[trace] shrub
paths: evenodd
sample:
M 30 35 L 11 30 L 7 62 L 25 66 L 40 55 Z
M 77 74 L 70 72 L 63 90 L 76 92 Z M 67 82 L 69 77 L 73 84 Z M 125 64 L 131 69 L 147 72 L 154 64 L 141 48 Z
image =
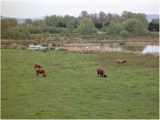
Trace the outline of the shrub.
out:
M 104 31 L 111 35 L 119 35 L 120 33 L 123 29 L 123 25 L 119 23 L 113 23 L 115 22 L 112 23 L 108 26 L 102 29 L 104 30 Z
M 132 19 L 127 19 L 127 20 L 123 22 L 123 27 L 124 25 L 125 30 L 132 34 L 137 35 L 143 35 L 147 33 L 147 26 L 148 26 L 145 22 L 139 21 L 141 20 L 130 18 Z
M 30 39 L 30 35 L 28 31 L 22 31 L 16 28 L 9 28 L 11 29 L 6 29 L 6 30 L 2 32 L 2 38 L 9 39 Z
M 129 36 L 129 32 L 125 30 L 121 30 L 123 31 L 120 31 L 120 35 L 123 37 L 128 37 Z
M 80 24 L 79 24 L 77 29 L 76 30 L 77 32 L 82 33 L 95 33 L 96 32 L 96 28 L 93 22 L 90 18 L 86 17 L 87 18 L 83 18 L 80 22 Z

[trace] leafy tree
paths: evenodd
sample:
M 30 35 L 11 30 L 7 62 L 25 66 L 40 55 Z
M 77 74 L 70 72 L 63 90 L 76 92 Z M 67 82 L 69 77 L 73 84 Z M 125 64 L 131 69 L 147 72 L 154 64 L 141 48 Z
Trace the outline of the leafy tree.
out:
M 6 29 L 10 28 L 18 26 L 17 25 L 17 20 L 13 18 L 2 18 L 1 21 L 1 27 L 2 29 Z
M 105 13 L 101 11 L 99 14 L 99 19 L 102 24 L 102 27 L 104 27 L 105 22 L 106 18 L 106 14 Z
M 35 20 L 30 19 L 26 19 L 24 23 L 22 24 L 17 24 L 17 20 L 13 18 L 1 18 L 1 34 L 2 38 L 24 39 L 28 39 L 33 34 L 45 34 L 52 33 L 50 34 L 59 33 L 70 33 L 74 32 L 85 33 L 93 33 L 97 31 L 97 29 L 100 33 L 102 29 L 104 31 L 106 32 L 113 37 L 114 36 L 119 35 L 116 37 L 120 37 L 122 36 L 126 37 L 129 35 L 143 35 L 147 33 L 148 31 L 146 30 L 155 31 L 159 31 L 159 20 L 153 20 L 148 25 L 148 23 L 144 14 L 136 13 L 135 13 L 124 11 L 122 15 L 120 16 L 116 14 L 107 14 L 103 12 L 96 13 L 92 14 L 88 14 L 88 12 L 86 11 L 82 11 L 79 17 L 75 17 L 67 15 L 65 16 L 58 16 L 54 15 L 45 17 L 45 19 Z
M 149 31 L 155 32 L 154 31 L 158 32 L 159 30 L 159 19 L 152 19 L 152 21 L 150 22 L 148 27 Z
M 12 28 L 4 30 L 6 31 L 4 32 L 3 30 L 2 34 L 2 38 L 9 39 L 30 39 L 30 35 L 28 31 L 24 28 L 21 28 L 17 26 L 17 27 Z
M 104 26 L 103 25 L 99 18 L 99 15 L 95 13 L 96 14 L 90 14 L 90 17 L 95 25 L 96 28 L 100 29 Z
M 119 23 L 123 21 L 123 20 L 119 15 L 115 14 L 114 14 L 110 16 L 110 20 L 109 23 L 114 22 L 119 22 Z
M 45 23 L 48 25 L 46 26 L 51 26 L 54 27 L 52 26 L 56 27 L 61 26 L 62 23 L 63 25 L 62 19 L 61 21 L 62 17 L 54 15 L 52 16 L 47 16 L 45 19 Z
M 147 26 L 149 25 L 137 19 L 131 18 L 129 19 L 128 19 L 125 21 L 123 23 L 125 30 L 132 34 L 139 35 L 145 34 L 147 31 Z
M 63 31 L 67 32 L 68 30 L 68 32 L 72 32 L 75 27 L 76 29 L 77 23 L 78 22 L 76 18 L 68 15 L 64 16 L 65 17 L 59 16 L 55 16 L 55 15 L 53 16 L 48 16 L 45 18 L 45 22 L 48 28 L 48 30 L 50 33 L 65 32 Z M 61 29 L 62 31 L 60 31 Z
M 78 24 L 77 32 L 84 33 L 92 33 L 96 32 L 96 28 L 93 22 L 90 18 L 86 17 L 87 18 L 84 18 L 81 20 L 79 26 Z
M 120 36 L 124 37 L 128 37 L 129 36 L 129 32 L 125 30 L 121 30 L 123 31 L 120 31 Z
M 103 29 L 103 30 L 111 35 L 119 35 L 120 33 L 124 28 L 122 24 L 117 22 L 112 22 L 110 25 L 104 28 Z
M 80 15 L 80 19 L 81 18 L 89 17 L 89 15 L 87 11 L 81 11 Z
M 35 28 L 37 27 L 42 28 L 47 26 L 46 22 L 43 20 L 36 20 L 32 22 L 33 23 L 29 25 L 32 27 L 36 27 Z
M 65 16 L 64 16 L 63 20 L 64 18 L 64 22 L 67 28 L 73 29 L 76 28 L 78 22 L 76 18 L 72 16 L 67 15 Z
M 146 24 L 148 24 L 148 22 L 145 16 L 145 14 L 138 13 L 134 13 L 125 11 L 121 14 L 123 15 L 121 16 L 124 21 L 130 19 L 136 19 Z

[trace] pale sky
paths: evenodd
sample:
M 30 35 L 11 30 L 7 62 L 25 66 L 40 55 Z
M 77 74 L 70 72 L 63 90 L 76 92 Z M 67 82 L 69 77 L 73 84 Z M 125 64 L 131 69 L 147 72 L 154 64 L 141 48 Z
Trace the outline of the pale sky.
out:
M 89 12 L 87 13 L 97 13 L 101 11 L 103 11 L 106 13 L 114 13 L 121 14 L 124 10 L 134 12 L 149 14 L 159 14 L 159 1 L 157 0 L 0 0 L 1 2 L 1 15 L 4 16 L 22 18 L 37 18 L 44 17 L 44 16 L 56 14 L 57 15 L 64 15 L 68 14 L 69 15 L 78 16 L 82 10 L 85 10 Z

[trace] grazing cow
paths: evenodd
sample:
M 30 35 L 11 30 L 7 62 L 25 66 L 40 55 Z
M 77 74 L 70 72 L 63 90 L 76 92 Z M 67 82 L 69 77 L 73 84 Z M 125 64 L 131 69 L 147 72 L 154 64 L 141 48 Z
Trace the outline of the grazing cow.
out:
M 107 77 L 107 75 L 106 75 L 104 70 L 100 68 L 98 68 L 97 71 L 97 75 L 101 77 Z
M 117 60 L 116 63 L 121 64 L 127 63 L 127 60 Z
M 44 77 L 48 76 L 47 75 L 45 70 L 41 68 L 40 69 L 36 69 L 36 74 L 37 76 L 42 75 Z
M 42 75 L 44 77 L 48 76 L 47 75 L 46 72 L 43 68 L 42 65 L 36 64 L 34 66 L 36 73 L 37 76 Z

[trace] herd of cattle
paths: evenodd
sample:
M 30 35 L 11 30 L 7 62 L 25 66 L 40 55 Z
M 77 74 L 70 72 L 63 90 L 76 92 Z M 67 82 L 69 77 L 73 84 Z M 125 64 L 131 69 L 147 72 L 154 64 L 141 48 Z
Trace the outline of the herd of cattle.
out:
M 44 77 L 47 77 L 47 73 L 46 70 L 42 67 L 43 66 L 39 64 L 35 64 L 34 67 L 36 74 L 38 77 L 40 75 Z M 100 77 L 107 77 L 107 75 L 104 69 L 100 68 L 99 67 L 96 71 L 97 75 Z M 127 63 L 127 60 L 117 60 L 116 63 L 118 64 L 122 64 Z

